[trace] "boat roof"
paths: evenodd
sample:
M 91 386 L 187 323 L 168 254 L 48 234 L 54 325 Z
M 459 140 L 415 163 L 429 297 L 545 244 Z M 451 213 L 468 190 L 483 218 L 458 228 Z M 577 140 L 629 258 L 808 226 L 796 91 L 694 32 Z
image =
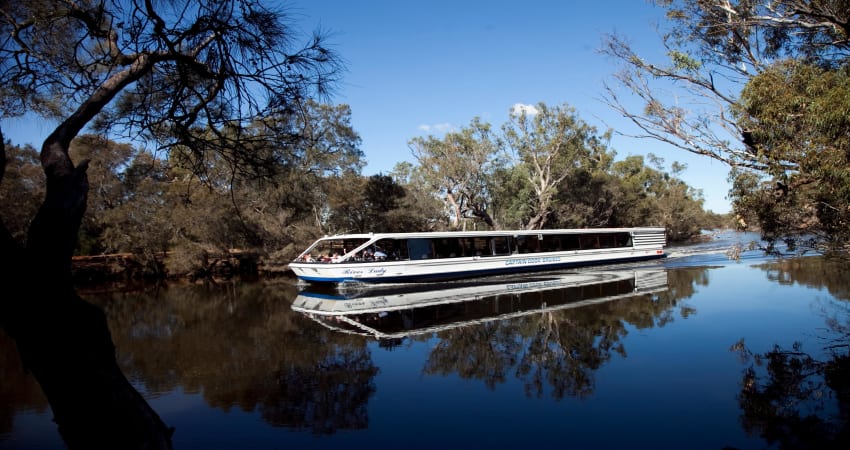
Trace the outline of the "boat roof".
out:
M 318 240 L 354 239 L 406 238 L 425 238 L 458 237 L 504 236 L 550 234 L 575 234 L 598 233 L 631 232 L 664 232 L 666 228 L 660 227 L 629 227 L 627 228 L 596 228 L 562 229 L 524 230 L 500 230 L 478 231 L 446 231 L 424 232 L 389 233 L 370 233 L 342 234 L 325 236 Z

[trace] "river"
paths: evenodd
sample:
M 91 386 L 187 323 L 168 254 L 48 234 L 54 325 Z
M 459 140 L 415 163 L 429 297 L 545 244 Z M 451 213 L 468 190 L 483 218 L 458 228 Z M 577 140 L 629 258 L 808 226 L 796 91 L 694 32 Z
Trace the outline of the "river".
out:
M 238 282 L 211 285 L 173 284 L 128 292 L 81 288 L 81 296 L 105 310 L 121 369 L 168 426 L 174 427 L 174 449 L 404 448 L 409 449 L 626 448 L 685 449 L 838 448 L 849 440 L 850 364 L 850 265 L 816 256 L 779 258 L 746 248 L 753 235 L 719 232 L 703 244 L 667 248 L 669 257 L 657 262 L 600 267 L 484 283 L 448 283 L 414 291 L 373 292 L 358 289 L 340 294 L 351 307 L 391 305 L 395 311 L 366 313 L 343 320 L 307 312 L 322 296 L 304 297 L 311 291 L 284 281 Z M 39 385 L 23 371 L 12 340 L 0 332 L 0 449 L 65 449 Z M 740 244 L 739 258 L 729 259 L 728 249 Z

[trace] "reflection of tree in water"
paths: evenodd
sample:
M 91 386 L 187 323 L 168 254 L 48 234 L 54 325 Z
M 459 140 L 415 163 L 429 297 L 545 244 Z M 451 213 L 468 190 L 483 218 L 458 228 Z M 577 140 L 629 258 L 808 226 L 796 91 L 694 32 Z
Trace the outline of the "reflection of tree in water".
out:
M 754 266 L 765 271 L 769 280 L 782 284 L 789 285 L 797 284 L 819 289 L 825 289 L 836 298 L 844 300 L 850 300 L 850 264 L 845 260 L 816 257 L 809 257 L 805 258 L 791 258 Z
M 850 448 L 850 341 L 850 306 L 846 302 L 850 297 L 847 263 L 821 258 L 799 258 L 759 266 L 773 280 L 787 284 L 800 284 L 821 289 L 826 289 L 843 302 L 822 306 L 827 328 L 820 332 L 825 345 L 812 354 L 799 343 L 794 343 L 790 349 L 778 345 L 763 353 L 754 352 L 746 346 L 743 339 L 732 347 L 750 366 L 744 371 L 741 391 L 738 398 L 742 411 L 741 421 L 746 431 L 760 434 L 768 443 L 783 449 L 813 449 Z
M 432 351 L 426 364 L 424 371 L 429 374 L 445 374 L 456 372 L 461 378 L 482 380 L 490 389 L 494 388 L 497 384 L 505 382 L 508 369 L 516 364 L 518 354 L 521 350 L 521 343 L 515 333 L 515 329 L 505 326 L 505 322 L 488 322 L 480 325 L 460 328 L 439 333 L 440 340 Z
M 374 390 L 372 380 L 377 370 L 362 339 L 313 326 L 289 307 L 296 290 L 287 284 L 236 283 L 212 286 L 179 286 L 145 294 L 112 294 L 108 296 L 87 296 L 105 309 L 113 333 L 119 360 L 129 377 L 138 379 L 154 394 L 173 390 L 179 386 L 187 393 L 201 393 L 209 405 L 226 411 L 234 407 L 247 411 L 257 411 L 273 425 L 312 428 L 315 432 L 328 433 L 339 429 L 362 428 L 366 421 L 366 405 Z
M 560 310 L 444 331 L 438 334 L 440 340 L 430 354 L 424 370 L 428 374 L 442 374 L 457 373 L 461 378 L 482 380 L 490 389 L 504 382 L 511 373 L 524 383 L 527 396 L 541 396 L 549 388 L 553 398 L 560 399 L 566 396 L 582 397 L 591 394 L 594 388 L 594 373 L 615 355 L 627 356 L 621 340 L 628 332 L 629 326 L 639 329 L 664 326 L 674 320 L 676 308 L 683 319 L 695 312 L 690 307 L 678 304 L 680 300 L 694 295 L 694 284 L 707 284 L 706 269 L 693 268 L 668 272 L 668 290 L 660 293 L 640 295 L 572 309 Z M 560 295 L 560 291 L 542 291 L 522 296 L 538 296 L 541 304 L 555 304 L 547 296 Z
M 349 349 L 330 355 L 314 368 L 291 366 L 281 369 L 277 374 L 278 389 L 271 391 L 268 396 L 261 400 L 260 410 L 264 419 L 272 425 L 281 425 L 296 428 L 311 428 L 315 434 L 328 434 L 340 429 L 365 429 L 368 425 L 367 405 L 369 398 L 376 391 L 373 379 L 378 370 L 372 363 L 370 354 L 359 349 L 353 351 Z

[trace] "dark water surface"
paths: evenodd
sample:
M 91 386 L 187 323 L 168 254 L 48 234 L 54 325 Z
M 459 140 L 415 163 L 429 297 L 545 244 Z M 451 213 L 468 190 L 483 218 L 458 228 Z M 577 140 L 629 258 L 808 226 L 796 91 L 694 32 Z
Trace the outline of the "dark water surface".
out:
M 814 257 L 778 259 L 753 251 L 732 262 L 724 251 L 749 236 L 725 234 L 705 245 L 669 248 L 666 261 L 504 279 L 425 286 L 415 291 L 350 289 L 343 292 L 319 292 L 281 282 L 223 284 L 214 286 L 176 285 L 129 293 L 83 291 L 83 297 L 105 309 L 122 369 L 167 424 L 175 428 L 174 449 L 518 448 L 665 448 L 676 449 L 843 448 L 850 440 L 850 356 L 850 265 Z M 0 331 L 0 449 L 64 449 L 47 402 L 35 381 L 22 371 L 13 342 Z M 336 307 L 372 309 L 342 319 L 303 312 L 336 295 Z

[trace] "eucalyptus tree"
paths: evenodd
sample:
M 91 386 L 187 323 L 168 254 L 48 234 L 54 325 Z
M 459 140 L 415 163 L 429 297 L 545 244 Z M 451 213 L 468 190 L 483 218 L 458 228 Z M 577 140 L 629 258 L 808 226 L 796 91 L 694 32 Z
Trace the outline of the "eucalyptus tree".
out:
M 378 174 L 367 177 L 351 174 L 335 179 L 328 190 L 329 213 L 326 228 L 332 233 L 404 232 L 409 231 L 423 231 L 417 214 L 412 214 L 405 207 L 406 189 L 390 175 Z
M 506 229 L 522 229 L 528 221 L 534 203 L 529 200 L 534 196 L 527 180 L 527 172 L 521 167 L 511 164 L 507 164 L 494 172 L 492 176 L 493 183 L 491 187 L 492 197 L 492 209 L 495 220 Z
M 835 236 L 836 230 L 845 229 L 849 213 L 841 209 L 850 199 L 846 194 L 847 175 L 835 168 L 848 166 L 846 140 L 830 138 L 850 135 L 847 118 L 846 74 L 850 52 L 850 3 L 846 0 L 768 0 L 746 1 L 714 0 L 656 0 L 657 4 L 666 8 L 669 27 L 660 39 L 669 62 L 653 62 L 641 57 L 624 37 L 608 36 L 604 52 L 622 62 L 623 70 L 616 75 L 616 82 L 642 101 L 642 107 L 635 108 L 612 87 L 607 87 L 606 102 L 638 126 L 640 137 L 649 137 L 690 152 L 719 160 L 735 168 L 733 175 L 748 178 L 737 185 L 732 197 L 737 214 L 758 219 L 769 239 L 822 233 L 821 241 L 836 249 L 848 245 L 848 235 Z M 756 197 L 767 199 L 772 194 L 775 200 L 769 203 L 750 201 Z M 786 142 L 775 138 L 781 136 L 793 137 Z M 805 211 L 804 217 L 786 212 Z M 744 186 L 750 187 L 746 193 L 739 190 Z M 833 192 L 838 184 L 842 193 Z
M 490 214 L 492 173 L 505 162 L 499 153 L 499 143 L 491 131 L 491 126 L 475 117 L 469 125 L 460 130 L 446 133 L 442 139 L 432 136 L 414 138 L 408 143 L 413 155 L 417 160 L 424 178 L 433 190 L 441 194 L 449 207 L 452 228 L 460 228 L 462 219 L 480 220 L 490 227 L 499 228 Z
M 420 167 L 406 161 L 396 163 L 389 175 L 395 182 L 405 190 L 405 196 L 400 200 L 398 209 L 392 214 L 394 225 L 400 231 L 431 231 L 444 230 L 448 221 L 448 216 L 442 200 L 429 188 L 424 176 Z
M 271 253 L 279 253 L 282 258 L 294 256 L 290 248 L 304 246 L 326 231 L 324 222 L 336 181 L 340 178 L 350 179 L 358 177 L 364 164 L 359 136 L 351 125 L 351 108 L 347 105 L 334 105 L 307 100 L 296 110 L 286 111 L 254 121 L 244 132 L 253 137 L 247 144 L 260 163 L 252 165 L 250 171 L 237 170 L 225 159 L 215 158 L 219 183 L 226 188 L 217 190 L 220 196 L 231 200 L 229 208 L 246 235 L 244 245 L 258 246 Z M 273 141 L 261 140 L 260 136 L 278 136 Z
M 607 142 L 610 137 L 610 133 L 599 136 L 594 128 L 579 118 L 574 109 L 567 105 L 551 107 L 539 102 L 531 115 L 527 110 L 512 113 L 508 122 L 503 127 L 506 145 L 513 153 L 517 160 L 517 165 L 524 174 L 525 183 L 531 193 L 529 214 L 526 229 L 541 229 L 545 227 L 552 211 L 554 199 L 558 189 L 571 189 L 563 184 L 575 170 L 584 167 L 604 167 L 613 157 L 607 150 Z
M 764 158 L 770 178 L 768 182 L 762 180 L 743 191 L 747 178 L 741 170 L 736 175 L 744 178 L 743 182 L 734 184 L 733 197 L 738 208 L 751 214 L 760 226 L 764 235 L 772 240 L 784 238 L 791 244 L 795 236 L 812 238 L 825 249 L 847 251 L 850 247 L 850 175 L 850 95 L 850 64 L 832 69 L 797 61 L 784 61 L 773 65 L 748 83 L 741 94 L 739 123 L 746 131 L 747 140 Z
M 178 148 L 197 158 L 214 151 L 239 169 L 257 164 L 246 141 L 264 141 L 277 136 L 244 134 L 243 129 L 257 118 L 295 110 L 310 96 L 326 94 L 338 75 L 341 65 L 318 34 L 299 47 L 285 16 L 255 0 L 179 0 L 156 2 L 149 0 L 36 0 L 0 2 L 0 86 L 0 119 L 33 113 L 55 120 L 58 124 L 42 143 L 40 158 L 46 178 L 46 197 L 29 228 L 26 246 L 17 246 L 4 226 L 0 231 L 3 258 L 2 282 L 17 294 L 3 301 L 3 325 L 17 341 L 27 364 L 46 392 L 63 437 L 70 447 L 170 448 L 170 431 L 118 370 L 104 316 L 77 297 L 71 282 L 70 261 L 86 206 L 89 185 L 86 160 L 75 163 L 68 154 L 71 141 L 89 125 L 115 138 L 144 139 L 163 151 Z
M 342 178 L 357 178 L 365 163 L 360 145 L 361 139 L 351 124 L 351 108 L 347 105 L 332 105 L 309 101 L 298 111 L 265 119 L 258 126 L 272 130 L 279 134 L 295 136 L 282 150 L 284 157 L 278 157 L 281 162 L 279 172 L 272 179 L 272 183 L 266 187 L 268 205 L 263 211 L 276 214 L 265 217 L 287 217 L 287 223 L 275 222 L 276 232 L 269 233 L 270 243 L 289 244 L 281 235 L 292 235 L 295 242 L 302 247 L 326 231 L 323 218 L 327 215 L 333 183 Z M 258 204 L 262 204 L 262 199 L 258 199 Z

